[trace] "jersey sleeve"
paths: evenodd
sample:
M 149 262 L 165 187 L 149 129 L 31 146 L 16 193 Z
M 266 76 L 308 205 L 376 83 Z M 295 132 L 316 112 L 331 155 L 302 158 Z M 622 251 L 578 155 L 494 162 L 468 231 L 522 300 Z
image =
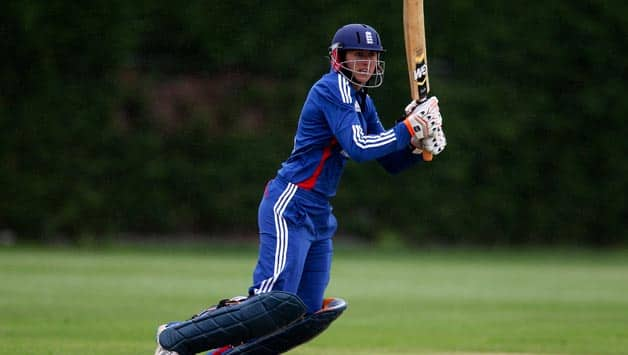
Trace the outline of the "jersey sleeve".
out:
M 411 149 L 407 146 L 406 148 L 389 154 L 383 157 L 377 159 L 378 163 L 390 174 L 396 174 L 413 166 L 418 163 L 423 161 L 421 154 L 413 154 Z
M 356 111 L 356 103 L 351 94 L 348 81 L 338 74 L 338 86 L 331 85 L 317 87 L 315 91 L 321 104 L 321 108 L 330 128 L 343 150 L 354 160 L 359 162 L 377 159 L 404 148 L 409 144 L 410 138 L 409 132 L 403 123 L 396 124 L 393 128 L 372 134 L 366 133 L 360 123 L 360 119 Z
M 378 163 L 389 173 L 394 174 L 398 173 L 414 165 L 422 160 L 421 155 L 414 154 L 407 144 L 403 149 L 391 153 L 377 159 Z M 367 109 L 365 115 L 369 134 L 378 134 L 385 131 L 377 112 L 371 99 L 367 97 Z

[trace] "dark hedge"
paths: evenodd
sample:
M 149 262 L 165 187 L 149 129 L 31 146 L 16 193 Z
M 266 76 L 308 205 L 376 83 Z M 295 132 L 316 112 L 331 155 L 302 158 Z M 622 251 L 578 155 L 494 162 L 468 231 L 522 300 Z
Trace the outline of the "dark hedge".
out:
M 378 29 L 387 49 L 385 86 L 371 92 L 385 125 L 392 124 L 408 101 L 400 2 L 376 1 L 355 3 L 326 1 L 304 4 L 284 0 L 271 2 L 251 1 L 171 3 L 166 1 L 24 2 L 0 4 L 0 160 L 0 229 L 13 231 L 21 238 L 40 240 L 58 237 L 109 236 L 121 233 L 237 233 L 255 237 L 257 205 L 263 186 L 289 152 L 300 108 L 310 85 L 328 69 L 327 46 L 335 30 L 345 23 L 365 22 Z M 608 245 L 628 242 L 628 214 L 624 194 L 628 191 L 626 69 L 628 65 L 628 5 L 620 1 L 553 1 L 536 8 L 525 2 L 484 1 L 431 1 L 426 4 L 428 51 L 432 90 L 440 99 L 449 146 L 434 162 L 392 177 L 373 163 L 349 163 L 334 204 L 342 233 L 369 239 L 397 238 L 414 243 L 499 245 L 544 244 Z

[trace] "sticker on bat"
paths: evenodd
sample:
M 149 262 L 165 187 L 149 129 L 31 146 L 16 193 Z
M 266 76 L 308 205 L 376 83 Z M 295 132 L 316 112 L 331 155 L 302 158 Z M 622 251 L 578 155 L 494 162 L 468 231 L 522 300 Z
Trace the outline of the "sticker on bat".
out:
M 416 63 L 414 73 L 414 79 L 418 82 L 419 86 L 424 84 L 426 79 L 427 79 L 427 65 L 425 61 L 425 57 L 420 58 L 418 56 L 416 59 Z

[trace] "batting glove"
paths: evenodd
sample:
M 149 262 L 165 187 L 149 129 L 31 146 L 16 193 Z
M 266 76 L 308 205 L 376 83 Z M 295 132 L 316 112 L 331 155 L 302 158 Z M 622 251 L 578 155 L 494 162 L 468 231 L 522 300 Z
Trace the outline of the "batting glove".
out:
M 414 111 L 414 110 L 419 104 L 417 100 L 413 100 L 404 108 L 405 116 L 404 118 Z
M 420 140 L 413 136 L 411 140 L 411 144 L 415 149 L 411 152 L 414 154 L 421 154 L 424 149 L 434 155 L 438 155 L 440 153 L 446 148 L 447 142 L 443 128 L 439 127 L 434 135 L 434 136 L 425 138 Z
M 442 117 L 439 110 L 438 99 L 434 96 L 419 105 L 411 103 L 405 108 L 406 112 L 410 111 L 405 120 L 404 123 L 411 135 L 417 140 L 421 140 L 428 137 L 433 137 L 442 125 Z

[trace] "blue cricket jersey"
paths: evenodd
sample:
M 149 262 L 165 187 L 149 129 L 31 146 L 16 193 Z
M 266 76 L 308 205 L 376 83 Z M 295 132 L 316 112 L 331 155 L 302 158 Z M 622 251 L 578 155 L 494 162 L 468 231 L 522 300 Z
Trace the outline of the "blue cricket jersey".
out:
M 386 131 L 381 123 L 372 100 L 364 91 L 355 89 L 346 77 L 332 69 L 313 85 L 302 108 L 294 141 L 294 147 L 289 157 L 282 165 L 278 172 L 279 177 L 304 189 L 314 191 L 328 198 L 335 196 L 337 187 L 347 159 L 359 162 L 377 159 L 388 171 L 394 173 L 404 169 L 420 160 L 420 155 L 412 154 L 408 148 L 411 136 L 405 125 L 401 122 Z

